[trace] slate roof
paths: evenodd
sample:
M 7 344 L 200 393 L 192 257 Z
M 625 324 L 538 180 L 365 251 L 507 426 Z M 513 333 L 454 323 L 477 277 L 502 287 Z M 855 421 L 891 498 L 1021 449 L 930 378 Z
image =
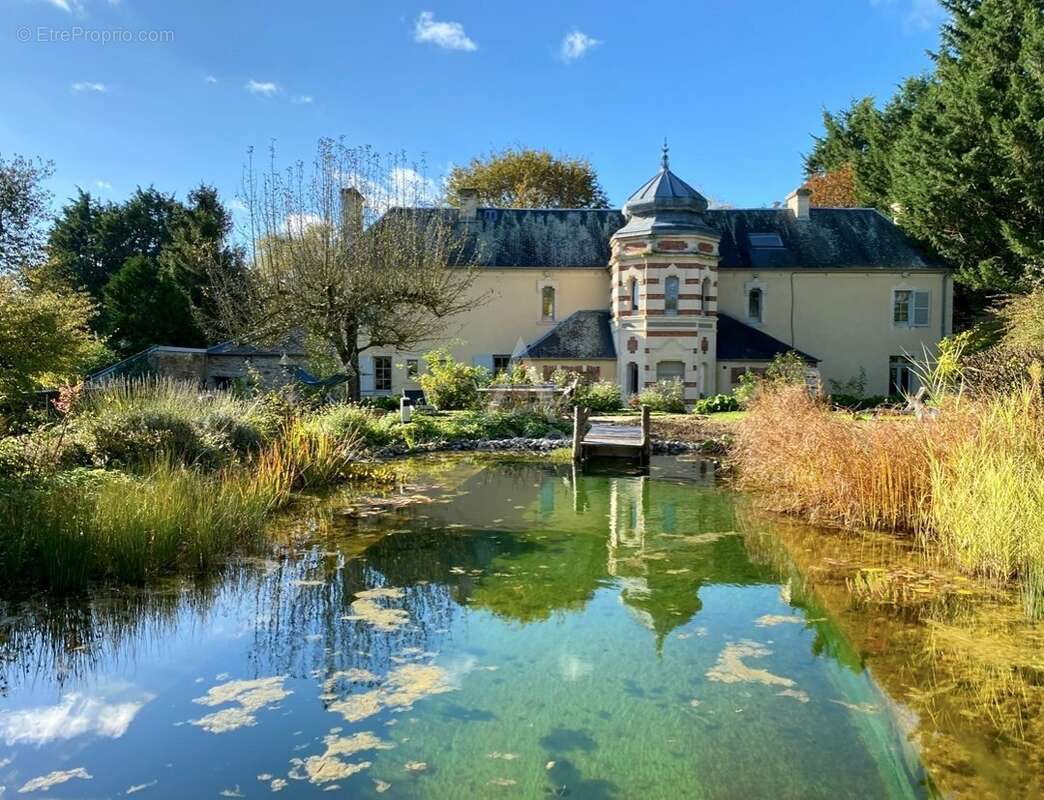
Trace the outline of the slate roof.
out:
M 787 208 L 771 209 L 710 209 L 700 215 L 706 226 L 720 234 L 720 267 L 769 269 L 774 267 L 879 269 L 894 268 L 911 269 L 944 267 L 944 262 L 920 250 L 917 244 L 889 219 L 874 209 L 812 208 L 808 220 L 797 220 Z M 483 267 L 575 267 L 606 268 L 610 257 L 609 238 L 626 223 L 621 211 L 613 209 L 517 209 L 479 208 L 475 221 L 462 221 L 456 209 L 430 209 L 423 212 L 445 214 L 468 240 L 462 257 Z M 778 233 L 783 243 L 783 248 L 754 248 L 747 237 L 749 233 Z
M 718 312 L 716 356 L 719 361 L 771 361 L 775 356 L 792 351 L 796 352 L 807 361 L 811 363 L 818 363 L 820 359 L 796 349 L 787 344 L 728 315 Z
M 305 349 L 297 335 L 291 335 L 281 342 L 271 346 L 260 347 L 233 341 L 225 341 L 209 347 L 205 351 L 207 355 L 217 355 L 242 357 L 259 356 L 281 356 L 285 354 L 291 356 L 302 356 L 306 355 Z
M 663 169 L 635 191 L 625 203 L 622 211 L 625 216 L 672 208 L 679 208 L 701 212 L 706 210 L 708 206 L 707 200 L 696 190 L 672 172 L 665 165 Z
M 528 346 L 525 357 L 536 359 L 580 359 L 587 360 L 616 358 L 616 352 L 610 324 L 610 313 L 606 310 L 582 310 L 576 311 L 534 342 Z

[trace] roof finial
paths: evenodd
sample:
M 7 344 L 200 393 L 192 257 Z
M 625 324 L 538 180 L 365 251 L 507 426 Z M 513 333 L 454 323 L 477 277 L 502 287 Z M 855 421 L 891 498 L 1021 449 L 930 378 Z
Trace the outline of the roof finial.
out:
M 666 136 L 665 136 L 662 151 L 662 167 L 665 172 L 669 169 L 669 149 Z

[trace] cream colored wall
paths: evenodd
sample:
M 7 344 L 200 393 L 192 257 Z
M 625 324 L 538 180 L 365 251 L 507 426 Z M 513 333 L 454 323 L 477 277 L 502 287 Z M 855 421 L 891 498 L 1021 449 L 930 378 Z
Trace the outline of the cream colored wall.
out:
M 608 270 L 599 269 L 491 269 L 483 268 L 472 289 L 472 295 L 479 303 L 474 310 L 451 322 L 444 336 L 456 358 L 469 361 L 475 356 L 494 353 L 511 354 L 520 340 L 526 344 L 533 342 L 575 311 L 594 309 L 608 309 L 610 285 Z M 556 318 L 552 321 L 541 320 L 541 291 L 544 285 L 552 285 L 556 291 Z
M 819 366 L 825 389 L 830 390 L 830 379 L 844 381 L 859 374 L 860 366 L 867 371 L 867 394 L 885 394 L 888 389 L 888 357 L 908 354 L 920 357 L 923 345 L 931 347 L 952 330 L 952 280 L 944 273 L 897 272 L 738 270 L 721 269 L 719 273 L 718 302 L 719 310 L 821 360 Z M 930 292 L 930 314 L 928 327 L 906 327 L 893 325 L 892 291 L 899 288 Z M 759 325 L 747 319 L 746 289 L 754 281 L 763 291 L 763 323 Z
M 449 321 L 437 340 L 427 343 L 416 353 L 409 354 L 387 350 L 368 351 L 366 355 L 393 355 L 393 394 L 399 394 L 403 387 L 416 388 L 417 384 L 406 379 L 404 361 L 438 347 L 447 347 L 456 359 L 469 363 L 484 363 L 492 354 L 513 354 L 520 343 L 530 344 L 577 310 L 609 309 L 610 280 L 608 270 L 591 268 L 579 269 L 557 268 L 548 270 L 523 268 L 495 269 L 481 268 L 471 290 L 476 305 L 473 309 Z M 556 312 L 554 321 L 541 320 L 541 290 L 546 284 L 556 289 Z

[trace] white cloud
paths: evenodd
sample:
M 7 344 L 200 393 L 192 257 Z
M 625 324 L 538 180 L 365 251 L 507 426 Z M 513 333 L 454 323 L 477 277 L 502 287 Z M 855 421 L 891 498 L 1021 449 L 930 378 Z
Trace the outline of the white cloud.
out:
M 67 13 L 81 14 L 83 11 L 83 4 L 82 0 L 44 0 L 46 3 Z
M 560 55 L 563 61 L 568 63 L 584 57 L 588 51 L 602 42 L 578 30 L 574 30 L 566 35 L 563 40 L 560 47 Z
M 435 203 L 440 195 L 440 185 L 437 180 L 430 178 L 411 168 L 396 167 L 389 172 L 388 187 L 389 198 L 392 203 L 402 202 L 423 205 Z
M 73 91 L 80 92 L 96 92 L 103 93 L 108 91 L 108 87 L 104 84 L 97 82 L 82 81 L 73 83 L 72 86 Z
M 219 82 L 216 76 L 210 75 L 206 75 L 203 80 L 209 84 L 215 84 Z
M 296 104 L 312 104 L 314 99 L 311 95 L 298 95 L 293 97 L 291 101 Z
M 246 90 L 252 93 L 270 96 L 279 92 L 279 86 L 273 82 L 269 82 L 259 81 L 251 79 L 245 86 Z
M 107 191 L 112 189 L 112 185 L 110 182 L 98 179 L 95 184 L 98 189 Z
M 444 49 L 452 50 L 473 51 L 477 49 L 476 43 L 466 35 L 462 25 L 458 22 L 452 22 L 436 21 L 432 12 L 424 10 L 415 21 L 414 40 L 419 43 L 431 43 Z
M 110 702 L 103 698 L 89 697 L 73 692 L 56 705 L 0 712 L 0 733 L 7 746 L 23 743 L 42 745 L 60 739 L 67 740 L 85 734 L 115 738 L 123 736 L 142 707 L 152 699 L 152 695 L 139 695 L 133 699 L 122 702 Z

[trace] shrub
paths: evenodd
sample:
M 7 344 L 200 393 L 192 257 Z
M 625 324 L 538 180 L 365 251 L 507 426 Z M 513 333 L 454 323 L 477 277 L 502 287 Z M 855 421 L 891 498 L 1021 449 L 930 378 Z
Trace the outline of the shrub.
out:
M 397 412 L 400 408 L 400 398 L 397 396 L 372 396 L 363 398 L 359 401 L 359 405 L 364 407 L 386 412 Z
M 734 395 L 719 394 L 706 398 L 702 399 L 696 402 L 693 409 L 694 413 L 703 414 L 708 414 L 733 411 L 739 410 L 740 406 L 739 402 Z
M 478 387 L 489 382 L 489 373 L 485 368 L 467 365 L 457 361 L 445 350 L 435 350 L 423 356 L 428 369 L 417 378 L 429 403 L 442 410 L 468 409 L 477 407 L 479 398 Z
M 535 367 L 528 367 L 521 363 L 515 363 L 509 370 L 500 372 L 495 375 L 492 381 L 493 385 L 510 386 L 525 386 L 535 384 L 539 382 L 539 377 Z
M 394 437 L 390 430 L 398 423 L 398 416 L 360 405 L 342 403 L 328 406 L 321 409 L 307 421 L 308 427 L 347 442 L 361 442 L 371 447 L 379 447 L 390 443 Z
M 593 413 L 607 413 L 619 410 L 622 406 L 622 394 L 618 384 L 610 381 L 597 381 L 580 387 L 576 396 L 576 404 L 589 408 Z
M 638 399 L 639 404 L 648 406 L 650 410 L 674 413 L 685 413 L 684 389 L 682 381 L 678 379 L 658 381 L 652 386 L 646 388 L 639 394 Z

